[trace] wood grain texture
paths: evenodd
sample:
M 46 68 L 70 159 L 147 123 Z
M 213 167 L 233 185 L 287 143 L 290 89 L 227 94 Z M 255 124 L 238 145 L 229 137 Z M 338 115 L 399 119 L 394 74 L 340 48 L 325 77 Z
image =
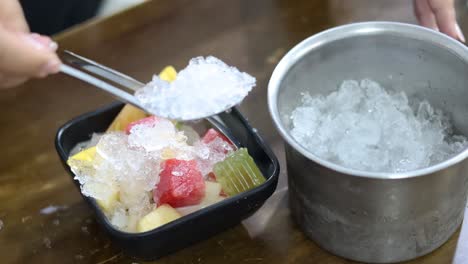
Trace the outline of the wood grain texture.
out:
M 355 263 L 332 255 L 321 249 L 303 235 L 291 220 L 287 203 L 286 174 L 282 141 L 275 130 L 268 113 L 266 96 L 267 82 L 277 62 L 287 51 L 304 38 L 330 27 L 356 21 L 375 20 L 391 20 L 415 23 L 409 0 L 376 1 L 372 0 L 295 0 L 239 0 L 233 1 L 201 0 L 197 1 L 181 0 L 166 1 L 161 0 L 149 2 L 107 19 L 90 22 L 56 36 L 61 48 L 68 49 L 129 74 L 142 81 L 147 81 L 169 63 L 179 69 L 185 66 L 190 58 L 201 55 L 213 55 L 257 77 L 258 85 L 241 106 L 241 110 L 271 145 L 281 162 L 282 170 L 278 191 L 258 213 L 244 223 L 202 242 L 161 259 L 157 263 L 317 263 L 334 264 Z M 0 233 L 0 263 L 130 263 L 134 261 L 123 255 L 110 243 L 108 237 L 99 229 L 90 211 L 73 185 L 69 175 L 62 168 L 55 151 L 53 141 L 57 128 L 73 117 L 112 102 L 112 98 L 92 87 L 62 75 L 57 75 L 46 79 L 31 81 L 24 85 L 7 91 L 0 91 L 0 104 L 2 108 L 0 115 L 0 220 L 4 223 Z M 465 226 L 438 250 L 429 255 L 410 262 L 431 264 L 448 263 L 468 263 L 468 234 Z M 463 28 L 468 28 L 466 10 L 460 4 L 459 17 Z M 50 205 L 61 207 L 52 214 L 41 214 L 40 210 Z

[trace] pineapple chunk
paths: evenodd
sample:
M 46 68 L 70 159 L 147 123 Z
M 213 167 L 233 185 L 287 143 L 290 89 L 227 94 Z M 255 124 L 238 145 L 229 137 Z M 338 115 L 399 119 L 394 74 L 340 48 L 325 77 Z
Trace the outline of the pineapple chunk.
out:
M 202 209 L 206 207 L 221 201 L 225 199 L 225 197 L 221 196 L 220 195 L 222 188 L 221 184 L 216 182 L 209 181 L 205 181 L 205 195 L 200 204 L 189 206 L 181 207 L 177 208 L 178 212 L 183 215 L 187 215 Z
M 110 189 L 109 194 L 105 199 L 96 199 L 97 202 L 100 207 L 107 213 L 111 213 L 119 198 L 119 194 L 118 190 L 111 190 Z
M 109 127 L 107 131 L 121 131 L 125 129 L 130 123 L 141 119 L 147 117 L 146 113 L 138 108 L 128 104 L 124 106 L 124 107 L 117 116 Z M 170 82 L 176 79 L 177 74 L 176 70 L 171 66 L 169 66 L 164 68 L 162 72 L 158 76 L 162 79 Z
M 116 187 L 101 183 L 97 182 L 88 182 L 83 185 L 82 188 L 83 193 L 88 194 L 95 198 L 98 204 L 105 213 L 111 213 L 117 203 L 119 199 L 119 191 Z
M 208 206 L 217 202 L 223 199 L 220 195 L 222 188 L 221 184 L 216 182 L 206 181 L 205 182 L 205 195 L 200 204 L 202 208 Z
M 145 216 L 140 219 L 137 226 L 137 232 L 145 232 L 151 230 L 168 223 L 181 217 L 181 215 L 173 208 L 167 204 L 163 204 Z
M 89 196 L 95 197 L 98 204 L 105 212 L 110 213 L 119 199 L 119 192 L 117 188 L 109 185 L 97 182 L 86 182 L 82 187 L 82 191 Z M 89 148 L 84 150 L 74 155 L 68 159 L 67 163 L 71 167 L 72 171 L 79 174 L 83 174 L 92 175 L 94 170 L 93 165 L 96 155 L 96 146 Z

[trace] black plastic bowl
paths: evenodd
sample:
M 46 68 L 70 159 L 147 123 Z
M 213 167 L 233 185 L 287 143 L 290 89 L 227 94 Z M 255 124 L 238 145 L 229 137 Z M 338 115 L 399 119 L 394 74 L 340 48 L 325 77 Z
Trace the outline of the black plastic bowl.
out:
M 147 260 L 159 258 L 189 245 L 207 238 L 237 224 L 251 215 L 262 206 L 266 199 L 270 197 L 276 188 L 279 174 L 279 163 L 271 150 L 249 124 L 237 109 L 233 108 L 230 113 L 223 113 L 215 117 L 215 126 L 232 139 L 236 145 L 246 147 L 267 180 L 264 184 L 244 193 L 237 195 L 191 214 L 187 215 L 165 225 L 150 231 L 142 233 L 129 233 L 121 231 L 112 226 L 93 198 L 82 196 L 94 211 L 98 221 L 110 236 L 112 241 L 128 256 Z M 89 140 L 92 133 L 104 132 L 122 108 L 123 104 L 117 103 L 80 116 L 63 125 L 58 131 L 55 142 L 57 151 L 66 170 L 71 176 L 75 176 L 66 163 L 71 150 L 77 143 Z M 75 184 L 79 189 L 79 182 L 74 180 Z

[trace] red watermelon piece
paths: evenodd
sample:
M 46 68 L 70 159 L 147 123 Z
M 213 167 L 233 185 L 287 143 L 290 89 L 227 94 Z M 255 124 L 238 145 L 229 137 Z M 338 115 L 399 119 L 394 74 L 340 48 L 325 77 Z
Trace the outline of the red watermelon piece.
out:
M 223 134 L 216 130 L 212 128 L 209 128 L 203 137 L 202 140 L 203 143 L 207 144 L 213 141 L 217 138 L 220 138 L 227 143 L 231 145 L 232 145 L 232 142 Z
M 159 205 L 167 203 L 173 207 L 180 207 L 199 204 L 205 194 L 205 183 L 202 175 L 198 168 L 196 160 L 186 160 L 168 159 L 163 165 L 163 169 L 160 174 L 160 181 L 153 192 L 154 200 L 158 202 Z
M 235 149 L 234 145 L 233 144 L 225 135 L 218 131 L 212 128 L 210 128 L 205 134 L 203 137 L 201 141 L 209 148 L 211 152 L 219 153 L 223 153 L 226 154 Z
M 132 128 L 137 125 L 142 125 L 142 124 L 146 125 L 151 126 L 157 123 L 159 119 L 155 116 L 150 116 L 133 122 L 128 125 L 125 130 L 126 134 L 130 134 Z

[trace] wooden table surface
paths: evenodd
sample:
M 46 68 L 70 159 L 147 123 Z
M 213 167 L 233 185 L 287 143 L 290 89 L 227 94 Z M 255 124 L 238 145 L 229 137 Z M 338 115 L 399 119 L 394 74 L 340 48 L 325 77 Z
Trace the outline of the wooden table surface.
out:
M 157 263 L 355 263 L 327 253 L 305 237 L 292 222 L 288 208 L 285 164 L 282 141 L 274 128 L 268 113 L 266 94 L 268 80 L 279 59 L 299 41 L 322 30 L 349 22 L 371 20 L 390 20 L 415 23 L 410 0 L 377 1 L 373 0 L 254 0 L 237 0 L 233 1 L 203 0 L 197 1 L 183 0 L 161 1 L 149 2 L 108 19 L 90 22 L 57 36 L 60 46 L 96 60 L 144 81 L 170 63 L 180 70 L 192 57 L 211 54 L 255 76 L 258 81 L 257 87 L 241 106 L 241 110 L 271 145 L 280 160 L 282 168 L 278 190 L 258 213 L 238 226 L 176 253 L 158 260 Z M 7 91 L 0 91 L 0 210 L 0 263 L 142 263 L 121 254 L 112 244 L 96 223 L 91 212 L 59 162 L 53 143 L 57 128 L 73 117 L 107 104 L 113 100 L 108 95 L 78 81 L 61 75 L 41 80 L 37 80 Z M 443 246 L 431 254 L 408 263 L 468 263 L 468 230 L 466 225 Z M 468 14 L 461 3 L 458 12 L 462 28 L 468 29 Z

